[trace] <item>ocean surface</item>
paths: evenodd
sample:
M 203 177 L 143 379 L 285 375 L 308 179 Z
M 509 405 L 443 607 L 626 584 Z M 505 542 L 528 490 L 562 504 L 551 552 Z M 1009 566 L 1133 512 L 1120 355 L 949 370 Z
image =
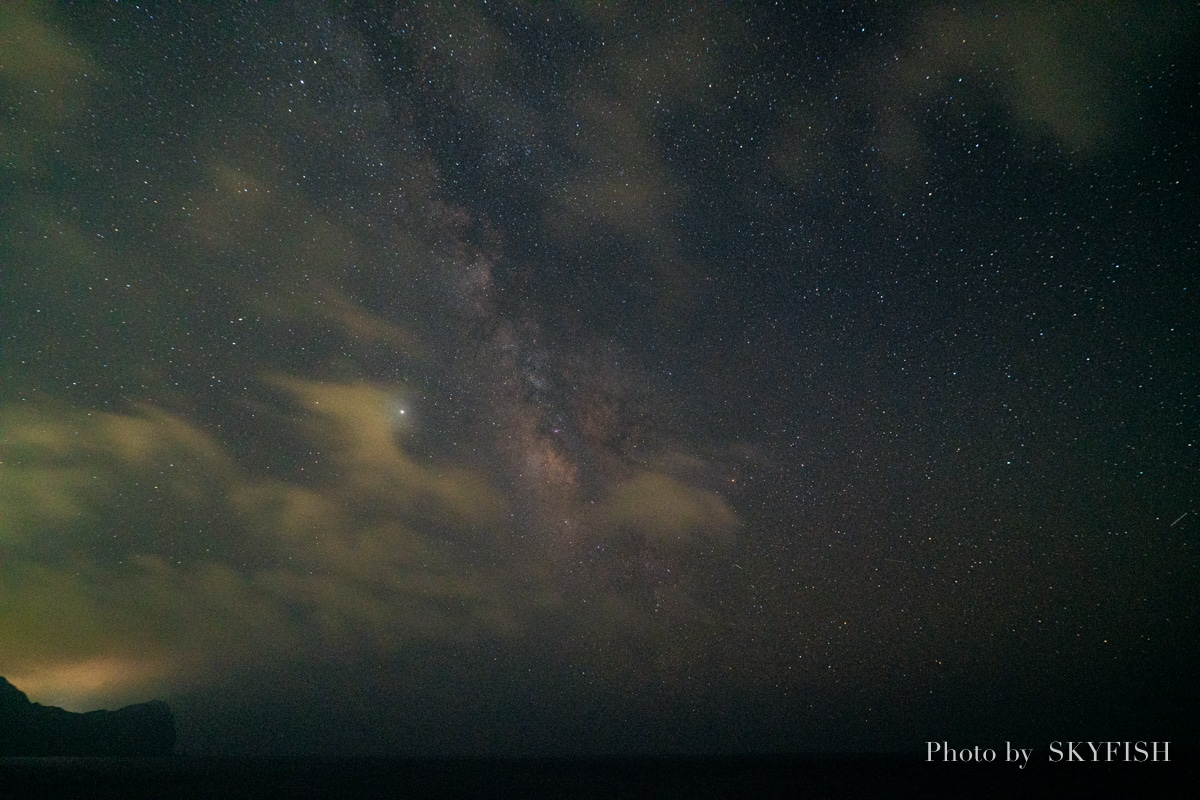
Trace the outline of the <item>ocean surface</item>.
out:
M 907 756 L 859 755 L 743 758 L 459 759 L 390 759 L 212 758 L 174 757 L 157 759 L 21 758 L 0 759 L 0 799 L 51 798 L 492 798 L 747 798 L 941 797 L 1002 798 L 1027 796 L 1082 797 L 1200 797 L 1200 776 L 1194 762 L 1176 760 L 1165 764 L 1031 764 L 1023 771 L 1010 764 L 943 764 Z

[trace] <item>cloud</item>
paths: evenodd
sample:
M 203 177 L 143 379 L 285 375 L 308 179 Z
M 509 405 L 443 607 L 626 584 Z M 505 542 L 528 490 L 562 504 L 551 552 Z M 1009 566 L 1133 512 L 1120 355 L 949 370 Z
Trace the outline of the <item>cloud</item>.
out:
M 399 357 L 412 358 L 423 350 L 412 332 L 408 329 L 371 312 L 362 307 L 355 299 L 343 291 L 331 286 L 319 291 L 318 296 L 322 302 L 317 306 L 323 311 L 326 321 L 336 329 L 341 329 L 359 345 L 382 344 Z
M 602 530 L 640 534 L 651 544 L 667 547 L 682 547 L 700 543 L 730 545 L 740 521 L 725 499 L 719 495 L 691 487 L 663 474 L 646 472 L 616 487 L 596 511 L 597 526 Z
M 693 115 L 699 125 L 712 110 L 713 86 L 725 82 L 728 70 L 717 51 L 735 44 L 742 27 L 719 12 L 696 15 L 666 23 L 638 38 L 624 35 L 607 10 L 579 6 L 578 11 L 592 24 L 600 46 L 559 133 L 563 145 L 574 153 L 573 167 L 554 194 L 555 203 L 545 220 L 549 232 L 568 245 L 579 241 L 582 231 L 591 236 L 611 236 L 639 249 L 650 273 L 633 278 L 646 284 L 658 283 L 661 299 L 678 302 L 696 290 L 688 284 L 698 269 L 680 246 L 685 238 L 676 218 L 689 193 L 669 163 L 662 144 L 665 127 Z
M 995 92 L 1017 127 L 1033 137 L 1050 136 L 1069 152 L 1083 152 L 1115 142 L 1137 124 L 1137 108 L 1142 102 L 1148 60 L 1190 45 L 1195 38 L 1197 17 L 1194 11 L 1168 5 L 1051 3 L 1032 4 L 986 3 L 959 7 L 933 6 L 918 14 L 915 37 L 901 60 L 899 86 L 910 103 L 940 95 L 983 90 Z
M 89 55 L 64 32 L 57 28 L 51 19 L 54 7 L 38 3 L 7 3 L 0 6 L 0 95 L 8 112 L 0 129 L 0 143 L 9 154 L 29 155 L 35 148 L 44 151 L 59 139 L 54 129 L 83 107 L 80 101 L 89 82 L 97 77 L 98 68 Z
M 296 408 L 306 413 L 300 422 L 316 449 L 330 459 L 337 476 L 334 490 L 370 506 L 371 501 L 382 503 L 384 508 L 410 514 L 441 524 L 481 528 L 496 524 L 505 508 L 505 500 L 481 475 L 449 466 L 421 466 L 398 443 L 397 419 L 391 392 L 368 384 L 342 384 L 275 378 L 273 382 L 293 395 Z
M 31 551 L 60 553 L 91 545 L 83 531 L 100 522 L 116 523 L 126 503 L 168 493 L 179 499 L 205 503 L 223 483 L 233 468 L 233 460 L 212 437 L 177 417 L 151 406 L 141 406 L 133 415 L 47 406 L 41 407 L 8 406 L 0 410 L 0 424 L 5 434 L 0 443 L 0 493 L 11 499 L 0 514 L 0 546 L 27 548 Z M 123 543 L 123 535 L 114 532 L 112 540 Z
M 405 452 L 391 412 L 395 390 L 366 384 L 346 385 L 272 377 L 290 398 L 283 403 L 295 437 L 331 465 L 317 477 L 256 475 L 241 467 L 236 449 L 180 416 L 146 404 L 123 414 L 50 407 L 0 409 L 0 495 L 6 498 L 0 518 L 0 674 L 36 675 L 44 697 L 128 698 L 156 681 L 179 686 L 235 666 L 298 658 L 307 652 L 333 647 L 340 652 L 387 651 L 414 639 L 461 639 L 519 631 L 525 609 L 549 596 L 529 583 L 536 572 L 515 573 L 478 554 L 492 546 L 506 503 L 482 475 L 457 467 L 418 463 Z

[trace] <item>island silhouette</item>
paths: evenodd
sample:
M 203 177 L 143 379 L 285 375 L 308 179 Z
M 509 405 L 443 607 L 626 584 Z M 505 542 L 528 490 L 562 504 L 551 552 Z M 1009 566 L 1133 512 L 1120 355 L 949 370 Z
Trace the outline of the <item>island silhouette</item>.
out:
M 173 754 L 176 738 L 175 720 L 167 704 L 158 700 L 128 706 L 112 711 L 102 710 L 79 713 L 31 702 L 25 694 L 4 677 L 0 677 L 0 756 L 80 756 L 125 757 L 164 756 Z

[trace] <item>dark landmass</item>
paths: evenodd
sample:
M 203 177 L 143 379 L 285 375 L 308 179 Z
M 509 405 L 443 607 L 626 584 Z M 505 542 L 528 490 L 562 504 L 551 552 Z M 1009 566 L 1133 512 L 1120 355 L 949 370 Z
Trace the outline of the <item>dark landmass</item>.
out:
M 31 702 L 27 696 L 4 678 L 0 676 L 0 757 L 27 756 L 69 756 L 136 757 L 172 755 L 176 739 L 175 720 L 168 706 L 159 701 L 131 705 L 115 711 L 70 712 L 63 709 Z

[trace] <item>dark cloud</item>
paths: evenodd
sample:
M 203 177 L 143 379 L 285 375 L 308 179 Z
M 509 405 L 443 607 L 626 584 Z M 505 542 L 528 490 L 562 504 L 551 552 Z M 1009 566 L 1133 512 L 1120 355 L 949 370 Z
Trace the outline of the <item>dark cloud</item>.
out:
M 1100 147 L 1119 146 L 1140 134 L 1152 85 L 1143 77 L 1160 63 L 1176 60 L 1197 23 L 1195 14 L 1176 7 L 1148 7 L 1130 3 L 1099 5 L 1053 3 L 1032 7 L 1019 4 L 985 3 L 958 8 L 930 7 L 917 16 L 914 33 L 893 69 L 895 80 L 886 88 L 903 106 L 923 106 L 958 94 L 961 103 L 1000 101 L 1015 128 L 1032 139 L 1049 138 L 1069 153 L 1084 154 Z

